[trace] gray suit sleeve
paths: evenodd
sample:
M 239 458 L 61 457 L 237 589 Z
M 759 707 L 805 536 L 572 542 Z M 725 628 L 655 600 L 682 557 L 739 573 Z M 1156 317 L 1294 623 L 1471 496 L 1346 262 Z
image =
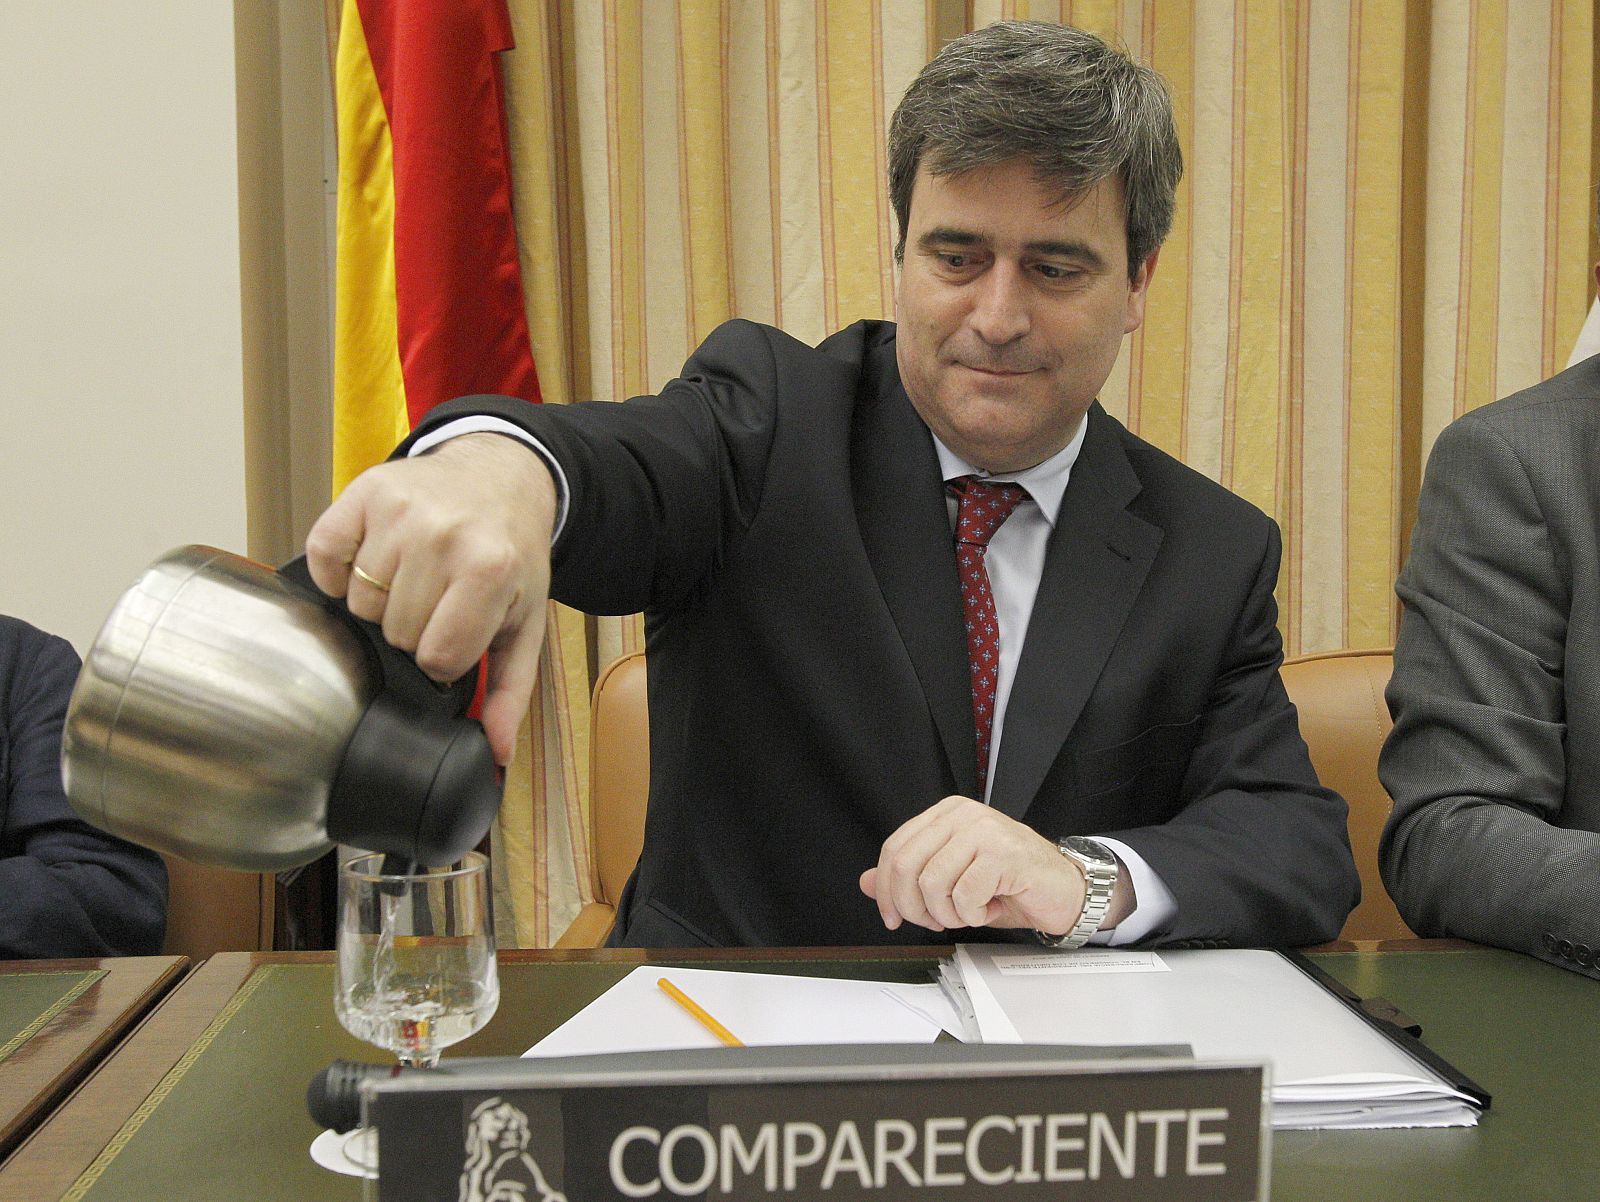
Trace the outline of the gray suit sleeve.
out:
M 1569 786 L 1565 671 L 1573 571 L 1563 541 L 1553 530 L 1549 508 L 1573 481 L 1541 484 L 1530 463 L 1492 423 L 1465 419 L 1446 429 L 1430 458 L 1409 559 L 1396 586 L 1404 608 L 1388 702 L 1396 724 L 1380 760 L 1380 775 L 1395 804 L 1378 852 L 1384 879 L 1406 921 L 1423 936 L 1452 936 L 1512 948 L 1594 976 L 1600 941 L 1600 834 L 1559 825 Z

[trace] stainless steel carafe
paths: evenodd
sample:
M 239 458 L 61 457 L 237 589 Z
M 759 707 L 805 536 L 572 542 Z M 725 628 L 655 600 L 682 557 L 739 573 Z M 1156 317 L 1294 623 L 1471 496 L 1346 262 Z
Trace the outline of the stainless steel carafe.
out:
M 373 627 L 315 589 L 301 559 L 280 571 L 216 549 L 190 545 L 153 563 L 119 600 L 90 649 L 70 702 L 63 736 L 63 773 L 71 805 L 87 820 L 118 835 L 195 861 L 257 871 L 275 871 L 309 862 L 339 842 L 433 864 L 452 863 L 482 839 L 500 802 L 499 780 L 481 725 L 464 716 L 476 683 L 476 672 L 446 689 L 433 683 Z

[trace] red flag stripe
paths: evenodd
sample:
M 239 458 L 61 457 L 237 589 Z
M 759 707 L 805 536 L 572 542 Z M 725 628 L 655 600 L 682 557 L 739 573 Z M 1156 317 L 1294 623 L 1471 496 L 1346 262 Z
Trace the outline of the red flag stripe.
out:
M 504 0 L 357 0 L 376 79 L 388 115 L 394 163 L 397 331 L 408 412 L 413 425 L 434 405 L 457 396 L 485 391 L 540 400 L 527 325 L 512 208 L 503 91 L 496 54 L 514 46 Z

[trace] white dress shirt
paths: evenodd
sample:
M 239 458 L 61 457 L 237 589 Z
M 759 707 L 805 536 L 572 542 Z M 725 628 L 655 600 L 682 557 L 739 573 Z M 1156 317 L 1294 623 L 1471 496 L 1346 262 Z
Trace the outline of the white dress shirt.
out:
M 1086 419 L 1065 447 L 1045 461 L 1024 471 L 994 475 L 969 465 L 933 435 L 942 475 L 946 482 L 964 476 L 1019 484 L 1028 494 L 991 537 L 984 558 L 999 627 L 1000 656 L 986 789 L 991 789 L 1002 741 L 1009 694 L 1015 677 L 1042 574 L 1049 541 L 1073 467 L 1082 448 L 1087 426 Z M 1127 872 L 1137 898 L 1135 908 L 1118 927 L 1098 931 L 1089 942 L 1116 945 L 1135 942 L 1175 914 L 1176 900 L 1160 877 L 1138 854 L 1121 841 L 1095 837 L 1113 851 Z M 959 503 L 955 497 L 946 497 L 954 532 Z
M 1600 352 L 1600 299 L 1593 303 L 1565 366 L 1570 367 Z
M 1082 420 L 1074 437 L 1059 453 L 1031 468 L 995 478 L 1020 484 L 1028 494 L 991 538 L 985 558 L 1000 631 L 1000 658 L 987 780 L 992 781 L 1002 739 L 1007 704 L 1042 574 L 1048 543 L 1073 466 L 1083 445 L 1087 424 Z M 1168 887 L 1139 854 L 1118 840 L 1098 838 L 1121 862 L 1136 893 L 1136 906 L 1118 927 L 1098 931 L 1090 943 L 1120 945 L 1140 939 L 1176 913 L 1176 902 Z M 512 423 L 489 415 L 452 420 L 415 442 L 408 454 L 417 456 L 451 438 L 470 433 L 489 432 L 509 435 L 530 445 L 550 467 L 557 485 L 558 511 L 551 542 L 559 537 L 567 516 L 569 486 L 560 464 L 536 438 Z M 965 463 L 931 433 L 945 481 L 966 475 L 989 479 L 989 474 Z M 958 502 L 949 497 L 951 527 L 954 532 Z

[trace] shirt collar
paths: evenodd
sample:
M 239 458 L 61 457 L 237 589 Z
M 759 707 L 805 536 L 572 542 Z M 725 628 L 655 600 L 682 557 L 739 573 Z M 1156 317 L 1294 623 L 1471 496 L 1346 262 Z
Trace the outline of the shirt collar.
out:
M 1086 413 L 1071 440 L 1059 451 L 1039 464 L 1019 472 L 991 474 L 969 465 L 952 451 L 934 434 L 933 438 L 944 482 L 964 476 L 975 476 L 981 479 L 1015 482 L 1025 489 L 1053 528 L 1074 465 L 1082 449 L 1087 429 Z

